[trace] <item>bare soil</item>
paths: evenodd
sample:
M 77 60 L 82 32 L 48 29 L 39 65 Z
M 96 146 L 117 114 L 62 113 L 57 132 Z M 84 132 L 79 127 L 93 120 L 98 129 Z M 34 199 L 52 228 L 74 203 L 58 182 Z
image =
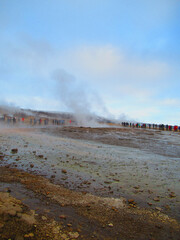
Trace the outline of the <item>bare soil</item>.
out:
M 55 181 L 58 174 L 54 173 L 54 177 L 49 177 L 47 172 L 51 170 L 48 164 L 48 153 L 52 156 L 53 152 L 48 152 L 48 147 L 55 138 L 48 138 L 48 135 L 56 136 L 56 142 L 59 137 L 68 140 L 63 143 L 68 144 L 69 139 L 76 139 L 85 140 L 119 146 L 136 148 L 144 151 L 152 151 L 157 154 L 174 158 L 179 158 L 178 134 L 172 137 L 161 132 L 155 131 L 131 129 L 97 128 L 99 129 L 69 127 L 71 128 L 14 129 L 2 130 L 0 134 L 0 160 L 1 164 L 0 171 L 0 239 L 92 239 L 165 239 L 179 239 L 180 233 L 180 225 L 178 220 L 161 212 L 161 208 L 153 209 L 143 208 L 136 204 L 135 200 L 130 198 L 126 199 L 123 195 L 118 197 L 111 195 L 96 194 L 88 189 L 88 183 L 82 191 L 74 185 L 73 190 L 68 188 L 65 182 L 70 181 L 70 176 L 59 183 Z M 42 176 L 42 172 L 34 171 L 37 161 L 42 162 L 50 169 L 46 171 L 47 177 Z M 43 147 L 43 154 L 35 148 L 33 152 L 34 145 L 31 144 L 37 139 L 32 133 L 38 135 L 42 133 L 42 137 L 47 136 L 46 141 L 36 142 L 37 148 Z M 73 162 L 68 169 L 63 162 L 59 162 L 62 175 L 68 175 Z M 176 210 L 178 205 L 177 194 L 173 196 L 172 192 L 172 199 Z M 61 158 L 66 161 L 70 161 L 68 156 L 62 152 Z M 17 149 L 17 153 L 12 153 L 12 149 Z M 52 143 L 55 153 L 57 147 Z M 162 147 L 155 146 L 163 142 Z M 32 153 L 36 155 L 33 160 Z M 39 165 L 39 169 L 45 165 Z M 80 181 L 84 181 L 82 175 Z M 28 167 L 22 165 L 26 163 Z M 47 155 L 47 160 L 44 155 Z

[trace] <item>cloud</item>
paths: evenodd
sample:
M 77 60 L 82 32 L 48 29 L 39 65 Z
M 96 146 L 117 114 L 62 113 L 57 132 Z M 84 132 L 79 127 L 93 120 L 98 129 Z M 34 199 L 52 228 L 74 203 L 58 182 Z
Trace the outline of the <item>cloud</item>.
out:
M 124 51 L 123 50 L 112 45 L 101 45 L 97 46 L 91 45 L 86 45 L 63 50 L 54 49 L 47 41 L 36 41 L 29 37 L 25 36 L 19 46 L 13 46 L 13 44 L 8 44 L 5 49 L 1 48 L 2 52 L 1 59 L 7 64 L 2 64 L 2 68 L 6 69 L 7 73 L 7 67 L 13 67 L 12 71 L 23 69 L 34 75 L 36 74 L 42 76 L 40 77 L 48 78 L 53 71 L 58 68 L 64 69 L 69 72 L 70 72 L 79 77 L 97 84 L 102 82 L 108 85 L 110 83 L 119 83 L 124 84 L 125 82 L 130 84 L 133 83 L 138 84 L 157 81 L 159 81 L 171 71 L 168 63 L 151 59 L 147 60 L 133 55 Z
M 116 84 L 120 84 L 124 85 L 131 84 L 139 84 L 146 84 L 157 81 L 162 81 L 164 77 L 168 75 L 170 71 L 170 68 L 166 62 L 154 60 L 151 59 L 147 60 L 132 56 L 128 53 L 124 52 L 120 49 L 113 46 L 107 45 L 109 46 L 88 46 L 80 47 L 76 49 L 69 50 L 63 58 L 64 64 L 67 68 L 71 68 L 71 72 L 75 72 L 85 78 L 89 78 L 93 82 L 109 85 Z
M 180 99 L 174 98 L 168 98 L 164 99 L 160 101 L 159 102 L 160 105 L 167 106 L 177 107 L 180 108 Z
M 14 107 L 19 106 L 19 108 L 31 109 L 36 110 L 44 110 L 51 111 L 59 109 L 63 109 L 61 110 L 63 111 L 67 110 L 63 108 L 63 106 L 58 100 L 54 99 L 47 98 L 39 96 L 29 96 L 29 97 L 21 95 L 22 96 L 7 96 L 4 100 L 3 98 L 2 105 L 4 101 L 6 104 L 6 105 Z
M 6 71 L 0 73 L 0 81 L 4 82 L 5 89 L 7 93 L 3 93 L 9 101 L 14 101 L 17 105 L 27 108 L 43 109 L 64 110 L 65 108 L 61 100 L 55 99 L 53 89 L 55 85 L 54 79 L 51 74 L 57 69 L 64 69 L 67 73 L 71 73 L 83 85 L 87 93 L 92 91 L 96 92 L 99 97 L 106 105 L 109 112 L 114 113 L 118 116 L 123 113 L 133 118 L 137 117 L 146 119 L 158 115 L 161 111 L 159 107 L 163 105 L 178 104 L 179 98 L 172 100 L 170 96 L 168 99 L 159 101 L 158 95 L 163 93 L 164 88 L 168 90 L 168 85 L 165 84 L 174 67 L 167 62 L 136 56 L 117 47 L 112 45 L 87 45 L 61 50 L 53 48 L 48 43 L 25 38 L 21 44 L 15 46 L 12 44 L 8 45 L 3 49 L 1 57 L 4 63 L 2 67 L 6 66 Z M 18 92 L 18 87 L 34 84 L 34 92 L 28 91 L 27 95 L 27 87 Z M 99 106 L 92 96 L 92 99 L 94 111 L 99 112 Z M 10 89 L 16 87 L 12 96 L 8 95 L 8 84 Z M 28 87 L 28 89 L 33 89 L 32 87 Z M 4 90 L 2 86 L 1 92 Z M 9 73 L 7 70 L 9 67 Z

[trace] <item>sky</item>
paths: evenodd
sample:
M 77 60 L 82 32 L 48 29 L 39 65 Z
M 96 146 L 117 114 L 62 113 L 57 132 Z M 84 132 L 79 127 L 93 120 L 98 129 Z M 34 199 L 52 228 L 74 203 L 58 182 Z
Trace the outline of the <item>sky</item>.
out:
M 62 0 L 0 0 L 0 104 L 4 104 L 37 110 L 60 111 L 74 111 L 73 105 L 68 102 L 78 103 L 83 109 L 87 108 L 92 113 L 107 117 L 123 118 L 148 123 L 180 124 L 180 0 L 174 0 Z

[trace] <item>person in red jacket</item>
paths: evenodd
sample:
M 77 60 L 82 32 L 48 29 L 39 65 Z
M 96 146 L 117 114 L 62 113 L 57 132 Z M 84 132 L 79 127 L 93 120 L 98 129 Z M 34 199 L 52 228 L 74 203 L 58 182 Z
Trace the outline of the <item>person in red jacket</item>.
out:
M 178 126 L 175 125 L 174 127 L 174 131 L 177 131 L 178 130 Z

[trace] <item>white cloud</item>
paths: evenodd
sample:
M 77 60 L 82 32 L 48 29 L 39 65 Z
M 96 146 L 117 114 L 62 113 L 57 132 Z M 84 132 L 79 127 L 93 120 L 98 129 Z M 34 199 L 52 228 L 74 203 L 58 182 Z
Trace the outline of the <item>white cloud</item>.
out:
M 132 57 L 128 54 L 117 48 L 109 45 L 110 46 L 88 46 L 80 47 L 76 49 L 69 50 L 69 52 L 66 52 L 63 58 L 64 65 L 73 70 L 85 76 L 89 76 L 97 80 L 102 81 L 105 79 L 111 82 L 116 81 L 123 83 L 123 81 L 129 81 L 135 83 L 140 83 L 148 81 L 154 81 L 166 75 L 169 71 L 168 64 L 160 61 L 156 61 L 152 60 L 146 61 L 143 59 Z
M 165 106 L 169 106 L 178 107 L 180 108 L 180 99 L 174 98 L 169 98 L 159 101 L 160 104 Z
M 134 119 L 137 118 L 147 120 L 158 115 L 161 111 L 160 106 L 178 105 L 180 100 L 171 98 L 160 101 L 159 99 L 153 100 L 154 96 L 158 96 L 158 94 L 165 87 L 164 82 L 172 71 L 171 66 L 167 63 L 162 61 L 146 60 L 133 56 L 125 52 L 120 49 L 110 45 L 100 46 L 89 46 L 77 47 L 73 49 L 67 49 L 63 51 L 56 51 L 46 44 L 35 43 L 31 41 L 15 50 L 11 47 L 8 51 L 8 61 L 13 63 L 13 69 L 11 73 L 13 77 L 13 71 L 21 69 L 25 72 L 31 73 L 33 77 L 38 79 L 38 81 L 42 81 L 46 80 L 50 84 L 46 86 L 53 85 L 52 73 L 58 69 L 64 69 L 69 73 L 73 75 L 85 85 L 90 86 L 95 90 L 106 104 L 109 111 L 117 116 L 123 113 Z M 33 96 L 33 93 L 27 97 L 25 93 L 7 98 L 8 102 L 13 102 L 17 105 L 22 107 L 29 108 L 47 110 L 64 110 L 64 105 L 53 97 L 54 93 L 49 93 L 50 88 L 45 87 L 43 96 L 41 90 L 38 96 Z M 99 106 L 95 106 L 96 113 Z
M 13 102 L 13 105 L 18 106 L 21 108 L 37 110 L 44 110 L 55 111 L 61 109 L 63 110 L 61 111 L 65 111 L 67 109 L 64 109 L 62 104 L 57 100 L 43 97 L 39 96 L 31 96 L 27 97 L 22 95 L 20 96 L 12 96 L 6 97 L 4 101 L 8 104 L 10 104 L 10 106 Z

